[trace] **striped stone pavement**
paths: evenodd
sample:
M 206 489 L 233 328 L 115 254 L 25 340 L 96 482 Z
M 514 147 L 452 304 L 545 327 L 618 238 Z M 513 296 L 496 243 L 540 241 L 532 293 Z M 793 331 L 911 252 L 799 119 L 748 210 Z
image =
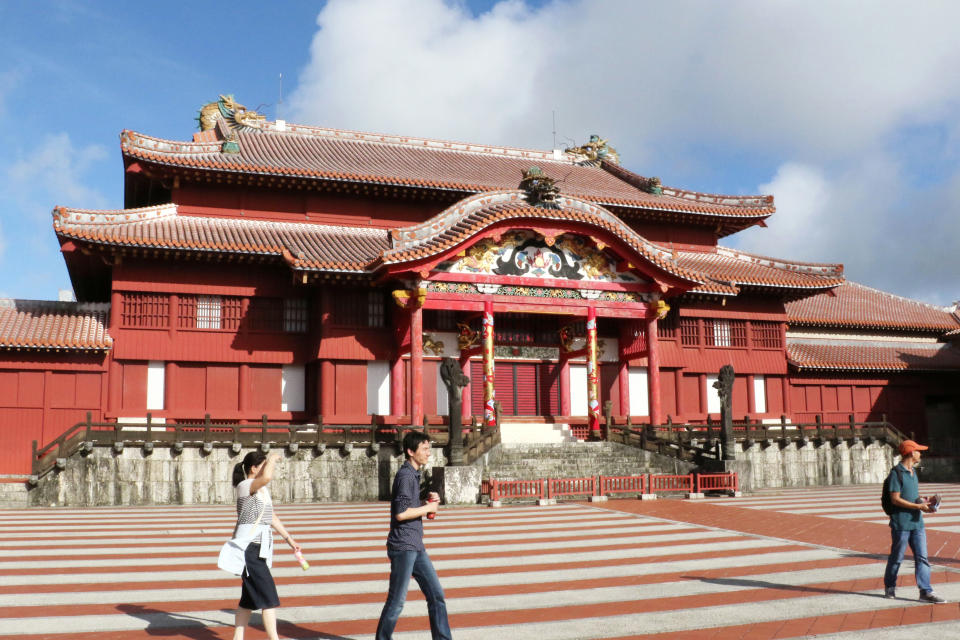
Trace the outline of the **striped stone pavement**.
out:
M 936 565 L 935 588 L 954 604 L 933 606 L 917 602 L 908 561 L 899 600 L 882 599 L 883 542 L 871 551 L 838 545 L 821 532 L 837 528 L 837 521 L 815 515 L 765 512 L 715 501 L 615 500 L 602 504 L 444 509 L 435 521 L 425 523 L 427 544 L 445 589 L 457 640 L 519 639 L 736 638 L 836 637 L 907 638 L 906 633 L 937 633 L 940 638 L 960 638 L 960 566 Z M 216 553 L 234 525 L 233 507 L 196 507 L 0 510 L 0 637 L 65 639 L 141 639 L 158 637 L 220 640 L 232 637 L 233 610 L 239 596 L 239 580 L 215 568 Z M 279 615 L 282 638 L 371 639 L 387 588 L 388 569 L 384 549 L 388 515 L 387 504 L 278 504 L 279 515 L 302 544 L 312 567 L 303 573 L 287 549 L 279 547 L 274 569 L 282 604 Z M 425 603 L 414 585 L 395 637 L 401 640 L 429 638 Z M 841 523 L 844 528 L 885 529 L 882 525 L 855 521 Z M 264 638 L 262 630 L 251 629 L 247 638 Z M 762 524 L 782 531 L 756 531 Z
M 889 517 L 884 514 L 880 505 L 881 484 L 833 488 L 817 488 L 766 490 L 746 497 L 715 501 L 716 503 L 748 508 L 787 513 L 815 515 L 824 517 L 884 524 L 888 523 Z M 921 483 L 921 495 L 941 494 L 942 504 L 937 513 L 924 515 L 926 529 L 960 533 L 960 484 Z

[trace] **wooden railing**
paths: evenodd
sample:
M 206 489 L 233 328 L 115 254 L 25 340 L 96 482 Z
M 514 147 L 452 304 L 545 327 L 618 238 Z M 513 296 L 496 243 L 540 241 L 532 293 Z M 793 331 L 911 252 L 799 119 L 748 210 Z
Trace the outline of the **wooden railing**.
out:
M 35 485 L 42 476 L 54 469 L 65 469 L 66 459 L 78 452 L 82 454 L 91 452 L 95 446 L 110 445 L 117 453 L 127 446 L 140 447 L 147 455 L 157 446 L 170 446 L 177 454 L 185 447 L 198 447 L 209 453 L 213 448 L 232 447 L 236 454 L 243 448 L 265 445 L 284 447 L 292 453 L 305 446 L 322 451 L 329 447 L 351 449 L 355 446 L 371 447 L 375 452 L 383 442 L 399 447 L 405 433 L 411 429 L 426 432 L 436 446 L 448 446 L 448 428 L 443 417 L 424 417 L 423 425 L 412 427 L 402 424 L 390 424 L 383 416 L 371 415 L 369 424 L 325 424 L 321 415 L 315 423 L 295 425 L 269 423 L 266 416 L 257 424 L 222 423 L 212 421 L 208 413 L 202 422 L 169 424 L 153 422 L 148 412 L 146 423 L 94 422 L 89 411 L 85 420 L 72 426 L 51 442 L 41 448 L 33 441 L 30 483 Z M 463 432 L 464 456 L 467 464 L 471 464 L 501 440 L 498 426 L 478 427 L 474 418 Z
M 634 424 L 631 416 L 614 416 L 605 406 L 606 436 L 609 440 L 684 459 L 701 461 L 705 458 L 717 458 L 717 445 L 723 437 L 720 425 L 709 421 L 705 424 L 673 424 L 670 417 L 664 425 Z M 846 421 L 825 421 L 819 414 L 813 422 L 791 422 L 783 415 L 778 424 L 747 421 L 733 423 L 733 436 L 736 441 L 748 446 L 755 442 L 793 442 L 814 439 L 820 441 L 832 440 L 867 439 L 879 440 L 897 446 L 908 437 L 886 420 L 886 415 L 878 422 L 857 422 L 851 414 Z

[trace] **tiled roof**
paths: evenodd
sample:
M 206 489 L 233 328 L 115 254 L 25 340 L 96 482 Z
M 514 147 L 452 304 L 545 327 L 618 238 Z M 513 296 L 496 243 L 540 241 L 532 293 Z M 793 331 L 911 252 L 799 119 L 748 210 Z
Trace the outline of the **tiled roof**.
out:
M 361 272 L 390 244 L 386 230 L 298 223 L 288 223 L 216 217 L 179 216 L 175 204 L 116 211 L 94 211 L 60 208 L 54 209 L 54 226 L 59 236 L 101 244 L 176 250 L 220 252 L 277 256 L 296 268 L 336 271 Z
M 676 251 L 676 258 L 678 263 L 688 269 L 703 273 L 716 281 L 738 287 L 745 286 L 784 289 L 829 289 L 844 282 L 842 265 L 793 262 L 760 256 L 721 247 L 715 252 Z M 703 292 L 699 289 L 693 290 L 698 293 Z
M 659 196 L 648 193 L 626 179 L 627 171 L 622 177 L 600 166 L 576 164 L 567 154 L 374 134 L 285 124 L 282 129 L 272 122 L 266 122 L 258 129 L 246 128 L 235 132 L 239 153 L 222 153 L 222 140 L 209 141 L 209 135 L 194 141 L 169 141 L 130 131 L 121 133 L 122 151 L 129 157 L 163 165 L 224 172 L 280 176 L 307 179 L 367 183 L 451 190 L 476 193 L 517 188 L 524 171 L 534 164 L 563 185 L 564 192 L 599 204 L 756 220 L 763 220 L 775 211 L 771 196 L 718 196 L 668 188 Z
M 435 254 L 462 241 L 486 226 L 502 220 L 525 218 L 553 219 L 595 226 L 616 235 L 639 254 L 668 273 L 695 283 L 694 293 L 735 296 L 742 286 L 796 289 L 829 288 L 842 281 L 837 265 L 790 263 L 720 248 L 717 253 L 672 252 L 641 237 L 604 208 L 583 200 L 561 196 L 558 210 L 529 206 L 519 190 L 469 196 L 426 222 L 392 231 L 311 223 L 278 222 L 219 217 L 181 216 L 174 204 L 124 210 L 96 211 L 57 207 L 53 213 L 55 230 L 60 237 L 106 245 L 182 251 L 215 252 L 272 256 L 282 259 L 297 271 L 369 272 L 380 261 L 388 264 L 408 261 Z
M 864 342 L 858 345 L 854 341 L 822 340 L 798 341 L 788 340 L 787 347 L 788 363 L 800 369 L 871 371 L 891 371 L 910 370 L 923 371 L 960 370 L 960 348 L 940 343 L 912 343 Z
M 856 283 L 848 281 L 832 291 L 817 294 L 786 303 L 789 324 L 796 326 L 826 326 L 912 330 L 942 332 L 954 330 L 960 327 L 956 317 L 941 308 L 891 294 Z
M 538 220 L 562 221 L 585 224 L 605 230 L 618 238 L 648 261 L 668 273 L 706 288 L 711 288 L 715 285 L 702 275 L 679 265 L 670 252 L 644 239 L 615 216 L 601 207 L 575 198 L 558 196 L 555 209 L 529 205 L 522 191 L 514 190 L 488 194 L 480 194 L 465 199 L 423 223 L 392 231 L 393 247 L 384 252 L 382 260 L 386 264 L 410 261 L 437 254 L 461 243 L 489 225 L 505 220 L 531 218 Z
M 0 349 L 55 349 L 103 351 L 111 349 L 113 341 L 107 332 L 109 303 L 85 303 L 27 300 L 0 299 Z

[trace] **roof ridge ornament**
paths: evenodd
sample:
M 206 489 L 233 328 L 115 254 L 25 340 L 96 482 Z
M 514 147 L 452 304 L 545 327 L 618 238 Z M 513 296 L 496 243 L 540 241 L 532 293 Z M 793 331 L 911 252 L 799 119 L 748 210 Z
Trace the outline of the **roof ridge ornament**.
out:
M 535 165 L 531 165 L 527 170 L 522 171 L 522 179 L 518 187 L 526 192 L 526 199 L 530 205 L 548 208 L 559 208 L 556 198 L 559 194 L 559 189 L 556 185 L 554 179 L 545 175 L 542 169 Z
M 602 161 L 620 165 L 620 158 L 618 152 L 608 144 L 608 139 L 602 139 L 596 134 L 591 134 L 588 142 L 577 147 L 571 147 L 564 149 L 565 153 L 572 155 L 576 163 L 582 165 L 597 165 Z
M 261 128 L 266 119 L 264 115 L 252 110 L 248 110 L 245 106 L 235 101 L 233 94 L 220 95 L 218 101 L 206 104 L 199 111 L 197 120 L 200 131 L 207 131 L 215 128 L 220 116 L 226 121 L 232 130 L 247 128 Z

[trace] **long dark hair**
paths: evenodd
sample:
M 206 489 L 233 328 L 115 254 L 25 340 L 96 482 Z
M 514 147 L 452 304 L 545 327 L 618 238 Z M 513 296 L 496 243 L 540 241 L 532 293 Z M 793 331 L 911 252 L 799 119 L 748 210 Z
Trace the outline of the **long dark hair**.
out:
M 233 470 L 232 482 L 234 487 L 241 482 L 246 479 L 251 468 L 263 463 L 266 458 L 266 454 L 258 450 L 249 452 L 244 458 L 242 462 L 236 464 Z

